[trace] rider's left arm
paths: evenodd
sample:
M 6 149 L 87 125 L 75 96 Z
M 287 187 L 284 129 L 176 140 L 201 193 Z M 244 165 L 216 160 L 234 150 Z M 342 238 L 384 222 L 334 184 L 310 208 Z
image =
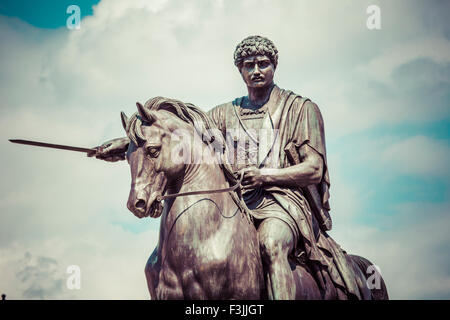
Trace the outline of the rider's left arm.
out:
M 322 179 L 324 167 L 323 157 L 315 150 L 306 143 L 300 147 L 299 152 L 300 153 L 302 162 L 298 164 L 285 168 L 264 168 L 260 169 L 254 168 L 249 168 L 245 170 L 243 185 L 244 189 L 249 189 L 266 185 L 274 185 L 286 187 L 303 187 L 320 183 Z

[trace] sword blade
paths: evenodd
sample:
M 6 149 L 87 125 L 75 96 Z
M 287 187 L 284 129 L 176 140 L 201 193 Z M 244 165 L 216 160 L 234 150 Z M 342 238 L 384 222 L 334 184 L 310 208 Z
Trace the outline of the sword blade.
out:
M 69 146 L 65 145 L 53 144 L 42 142 L 26 140 L 18 139 L 9 139 L 10 142 L 15 143 L 27 145 L 57 149 L 59 149 L 73 151 L 86 153 L 95 152 L 95 149 L 79 147 Z

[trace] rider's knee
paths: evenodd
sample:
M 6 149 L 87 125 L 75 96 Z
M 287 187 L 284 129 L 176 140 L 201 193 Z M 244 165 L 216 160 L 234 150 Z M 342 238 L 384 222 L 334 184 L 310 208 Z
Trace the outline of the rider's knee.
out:
M 286 252 L 287 250 L 283 247 L 282 243 L 276 239 L 272 237 L 266 236 L 263 235 L 259 240 L 260 251 L 264 259 L 269 261 L 270 262 L 287 256 L 288 252 Z
M 258 226 L 258 235 L 260 250 L 263 259 L 267 262 L 271 263 L 277 261 L 282 261 L 279 259 L 286 259 L 293 246 L 293 235 L 288 225 L 284 222 L 277 219 L 266 219 Z

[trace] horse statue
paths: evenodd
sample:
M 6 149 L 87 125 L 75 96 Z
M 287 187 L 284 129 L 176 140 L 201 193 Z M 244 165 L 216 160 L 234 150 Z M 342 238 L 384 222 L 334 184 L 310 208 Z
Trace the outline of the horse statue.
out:
M 210 135 L 214 125 L 207 115 L 195 106 L 171 99 L 157 97 L 148 101 L 144 106 L 137 102 L 138 111 L 129 118 L 121 112 L 122 123 L 130 142 L 126 157 L 131 169 L 131 187 L 127 207 L 139 218 L 148 217 L 161 218 L 158 244 L 148 260 L 145 271 L 151 299 L 206 299 L 210 300 L 225 299 L 267 299 L 265 280 L 257 235 L 249 210 L 243 202 L 238 179 L 224 161 L 192 161 L 197 154 L 225 145 L 222 134 Z M 295 282 L 296 299 L 337 299 L 336 289 L 331 285 L 324 289 L 319 286 L 307 264 L 292 264 Z M 349 255 L 358 274 L 366 275 L 367 269 L 372 263 L 361 257 Z M 387 299 L 387 290 L 381 278 L 381 288 L 373 288 L 368 296 L 373 299 Z M 367 291 L 366 276 L 357 282 Z M 212 158 L 219 157 L 213 151 Z

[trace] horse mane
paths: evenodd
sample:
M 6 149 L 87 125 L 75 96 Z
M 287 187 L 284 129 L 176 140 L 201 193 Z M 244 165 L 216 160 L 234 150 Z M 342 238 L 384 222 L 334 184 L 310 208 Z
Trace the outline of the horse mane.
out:
M 201 137 L 203 142 L 208 145 L 212 142 L 215 146 L 215 150 L 223 150 L 219 164 L 228 182 L 232 185 L 236 184 L 238 180 L 227 161 L 227 150 L 225 140 L 222 134 L 215 136 L 211 135 L 211 129 L 216 129 L 212 132 L 220 132 L 215 124 L 207 114 L 191 103 L 185 103 L 179 100 L 162 97 L 155 97 L 148 100 L 140 111 L 133 114 L 129 119 L 126 130 L 128 136 L 135 145 L 138 145 L 139 140 L 145 141 L 146 139 L 141 130 L 141 125 L 150 125 L 154 120 L 152 116 L 152 111 L 165 110 L 172 113 L 182 120 L 192 125 Z

